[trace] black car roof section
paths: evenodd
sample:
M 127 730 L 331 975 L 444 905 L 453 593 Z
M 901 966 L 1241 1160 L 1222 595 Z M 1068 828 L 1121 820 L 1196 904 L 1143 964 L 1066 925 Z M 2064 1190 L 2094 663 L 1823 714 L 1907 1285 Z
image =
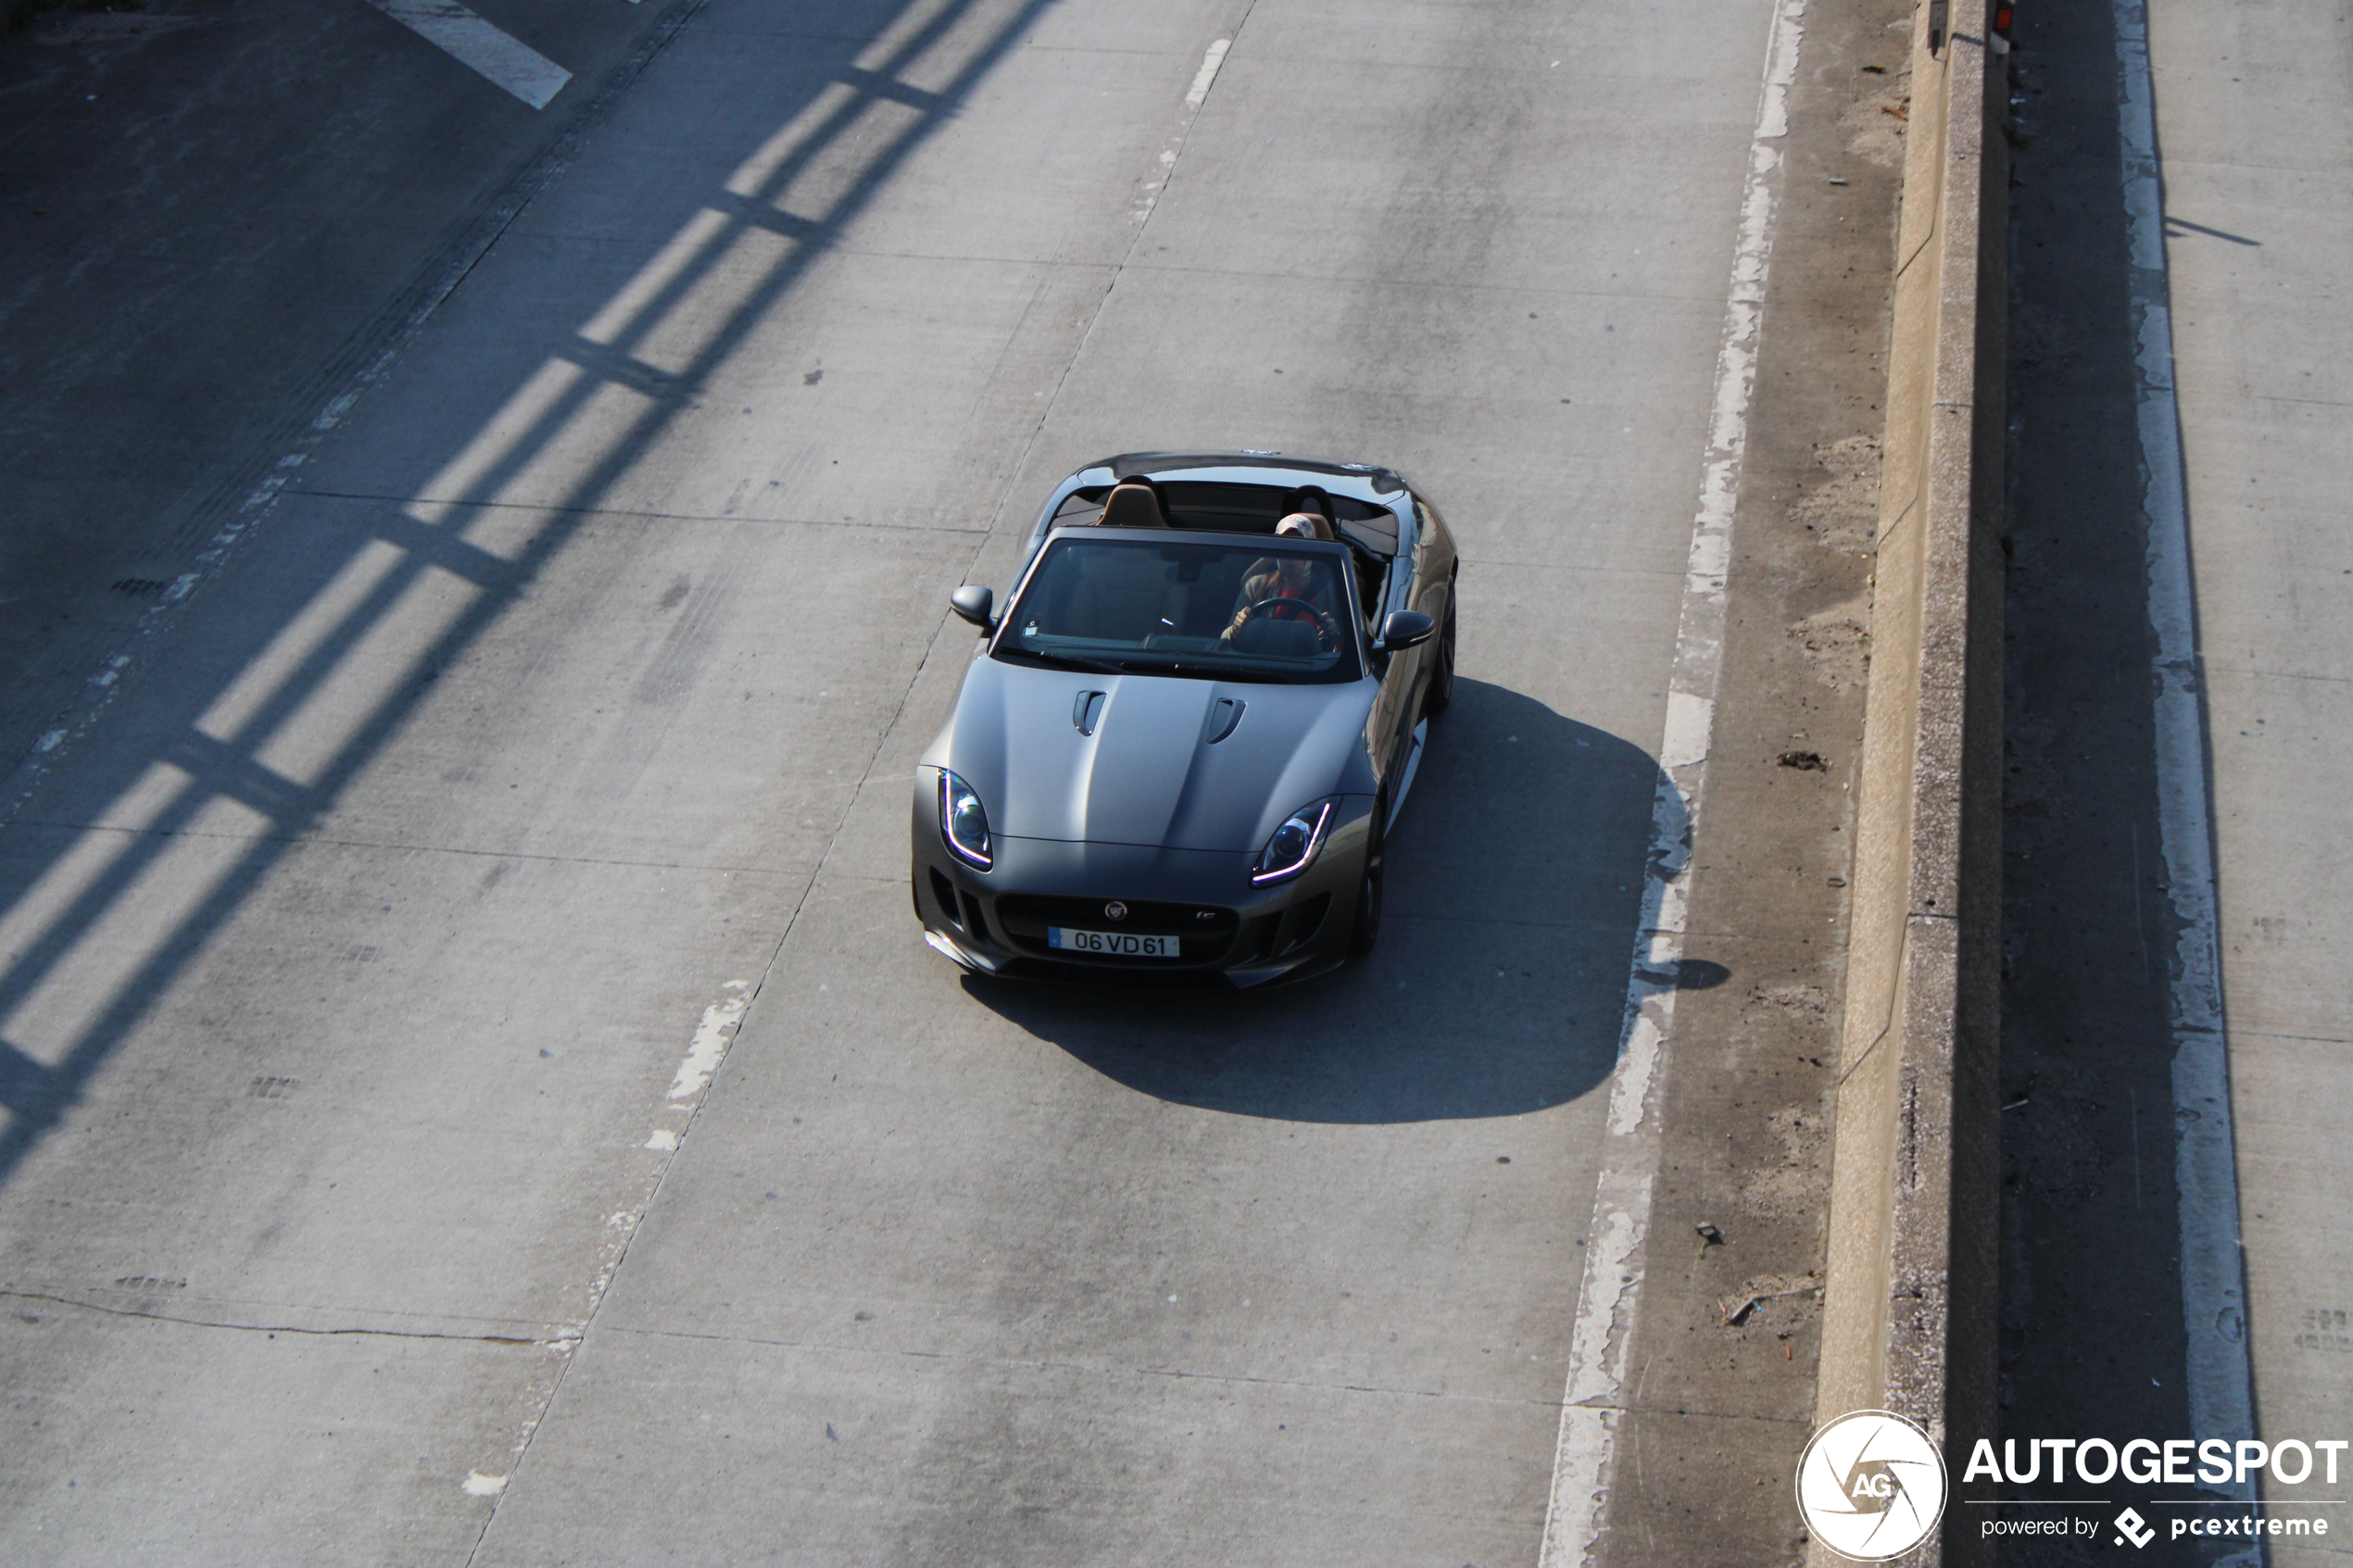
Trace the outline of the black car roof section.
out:
M 1139 544 L 1167 547 L 1176 544 L 1224 545 L 1244 545 L 1260 553 L 1279 549 L 1283 552 L 1340 557 L 1345 560 L 1351 553 L 1347 542 L 1317 540 L 1291 537 L 1282 539 L 1278 545 L 1263 533 L 1237 531 L 1104 528 L 1092 524 L 1076 527 L 1059 527 L 1051 532 L 1056 538 Z
M 1228 470 L 1214 480 L 1171 479 L 1153 483 L 1164 506 L 1162 514 L 1167 527 L 1179 533 L 1269 536 L 1298 489 L 1287 476 L 1263 470 L 1248 482 L 1238 481 Z M 1354 549 L 1382 559 L 1394 555 L 1399 547 L 1395 511 L 1354 496 L 1326 492 L 1340 540 Z M 1068 492 L 1046 524 L 1049 531 L 1078 526 L 1102 528 L 1098 517 L 1111 487 L 1092 484 Z
M 1050 493 L 1032 536 L 1033 547 L 1050 532 L 1077 521 L 1076 512 L 1100 506 L 1113 485 L 1126 478 L 1145 478 L 1162 495 L 1164 516 L 1179 492 L 1202 494 L 1222 486 L 1276 490 L 1318 489 L 1333 502 L 1332 512 L 1343 539 L 1361 555 L 1375 559 L 1393 558 L 1401 546 L 1399 515 L 1410 486 L 1394 470 L 1367 465 L 1329 463 L 1267 453 L 1194 454 L 1146 452 L 1106 458 L 1069 474 Z M 1205 517 L 1171 515 L 1166 518 L 1175 527 L 1202 529 L 1212 521 Z M 1228 507 L 1212 504 L 1203 509 L 1225 512 Z M 1263 531 L 1271 532 L 1274 520 L 1269 516 Z M 1179 505 L 1174 510 L 1180 515 L 1191 509 Z

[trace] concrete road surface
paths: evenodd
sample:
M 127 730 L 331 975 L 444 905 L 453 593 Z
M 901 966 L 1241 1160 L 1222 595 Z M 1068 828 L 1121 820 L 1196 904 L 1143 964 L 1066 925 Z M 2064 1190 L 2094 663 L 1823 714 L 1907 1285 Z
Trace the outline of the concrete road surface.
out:
M 711 0 L 659 14 L 483 1 L 481 15 L 572 63 L 575 81 L 539 110 L 350 0 L 373 55 L 315 62 L 257 6 L 139 44 L 124 92 L 202 91 L 122 157 L 180 205 L 139 237 L 156 257 L 226 242 L 199 220 L 231 211 L 292 237 L 424 189 L 399 244 L 347 237 L 334 290 L 251 296 L 238 334 L 211 336 L 211 273 L 167 297 L 112 296 L 108 353 L 164 352 L 183 379 L 132 428 L 8 388 L 57 507 L 97 494 L 154 565 L 82 571 L 73 527 L 8 558 L 7 594 L 134 599 L 68 672 L 25 638 L 5 719 L 25 759 L 0 835 L 0 1557 L 12 1562 L 1523 1562 L 1536 1556 L 1645 847 L 1666 690 L 1770 9 L 1767 0 L 1461 6 L 1307 0 Z M 951 701 L 971 635 L 943 607 L 959 582 L 1000 580 L 1046 487 L 1083 459 L 1147 447 L 1264 447 L 1399 465 L 1430 491 L 1464 542 L 1462 686 L 1400 823 L 1378 960 L 1278 997 L 1139 997 L 970 984 L 920 943 L 904 877 L 909 770 Z M 306 69 L 429 82 L 366 138 L 319 136 L 339 98 L 287 86 Z M 299 190 L 259 180 L 220 146 L 309 149 Z M 11 327 L 32 375 L 79 366 L 55 320 Z M 155 149 L 169 141 L 211 185 L 175 189 Z M 157 484 L 175 427 L 202 438 Z

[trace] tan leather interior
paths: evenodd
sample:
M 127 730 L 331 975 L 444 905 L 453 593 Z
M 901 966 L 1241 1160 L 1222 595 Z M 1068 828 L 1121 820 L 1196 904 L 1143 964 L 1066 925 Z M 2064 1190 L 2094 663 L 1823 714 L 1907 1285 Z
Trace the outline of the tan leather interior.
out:
M 1148 483 L 1132 480 L 1117 483 L 1110 493 L 1099 521 L 1099 526 L 1117 528 L 1164 528 L 1168 526 L 1155 494 Z

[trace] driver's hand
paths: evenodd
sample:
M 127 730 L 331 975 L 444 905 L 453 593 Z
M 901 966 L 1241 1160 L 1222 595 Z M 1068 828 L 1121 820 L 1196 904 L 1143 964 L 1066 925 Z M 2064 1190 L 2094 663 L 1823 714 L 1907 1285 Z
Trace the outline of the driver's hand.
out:
M 1232 630 L 1238 631 L 1250 621 L 1253 607 L 1246 606 L 1237 611 L 1232 623 Z

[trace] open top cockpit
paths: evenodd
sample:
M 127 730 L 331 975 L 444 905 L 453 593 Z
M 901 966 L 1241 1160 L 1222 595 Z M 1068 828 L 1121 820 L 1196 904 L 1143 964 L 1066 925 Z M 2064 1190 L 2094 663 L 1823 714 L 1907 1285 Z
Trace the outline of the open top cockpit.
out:
M 1203 456 L 1141 454 L 1110 458 L 1081 470 L 1059 485 L 1040 516 L 1027 553 L 1033 557 L 1055 530 L 1094 526 L 1109 529 L 1167 529 L 1174 532 L 1273 535 L 1281 518 L 1300 511 L 1321 517 L 1352 558 L 1353 595 L 1364 623 L 1378 626 L 1392 564 L 1402 548 L 1410 548 L 1412 499 L 1403 480 L 1387 470 L 1248 455 Z

